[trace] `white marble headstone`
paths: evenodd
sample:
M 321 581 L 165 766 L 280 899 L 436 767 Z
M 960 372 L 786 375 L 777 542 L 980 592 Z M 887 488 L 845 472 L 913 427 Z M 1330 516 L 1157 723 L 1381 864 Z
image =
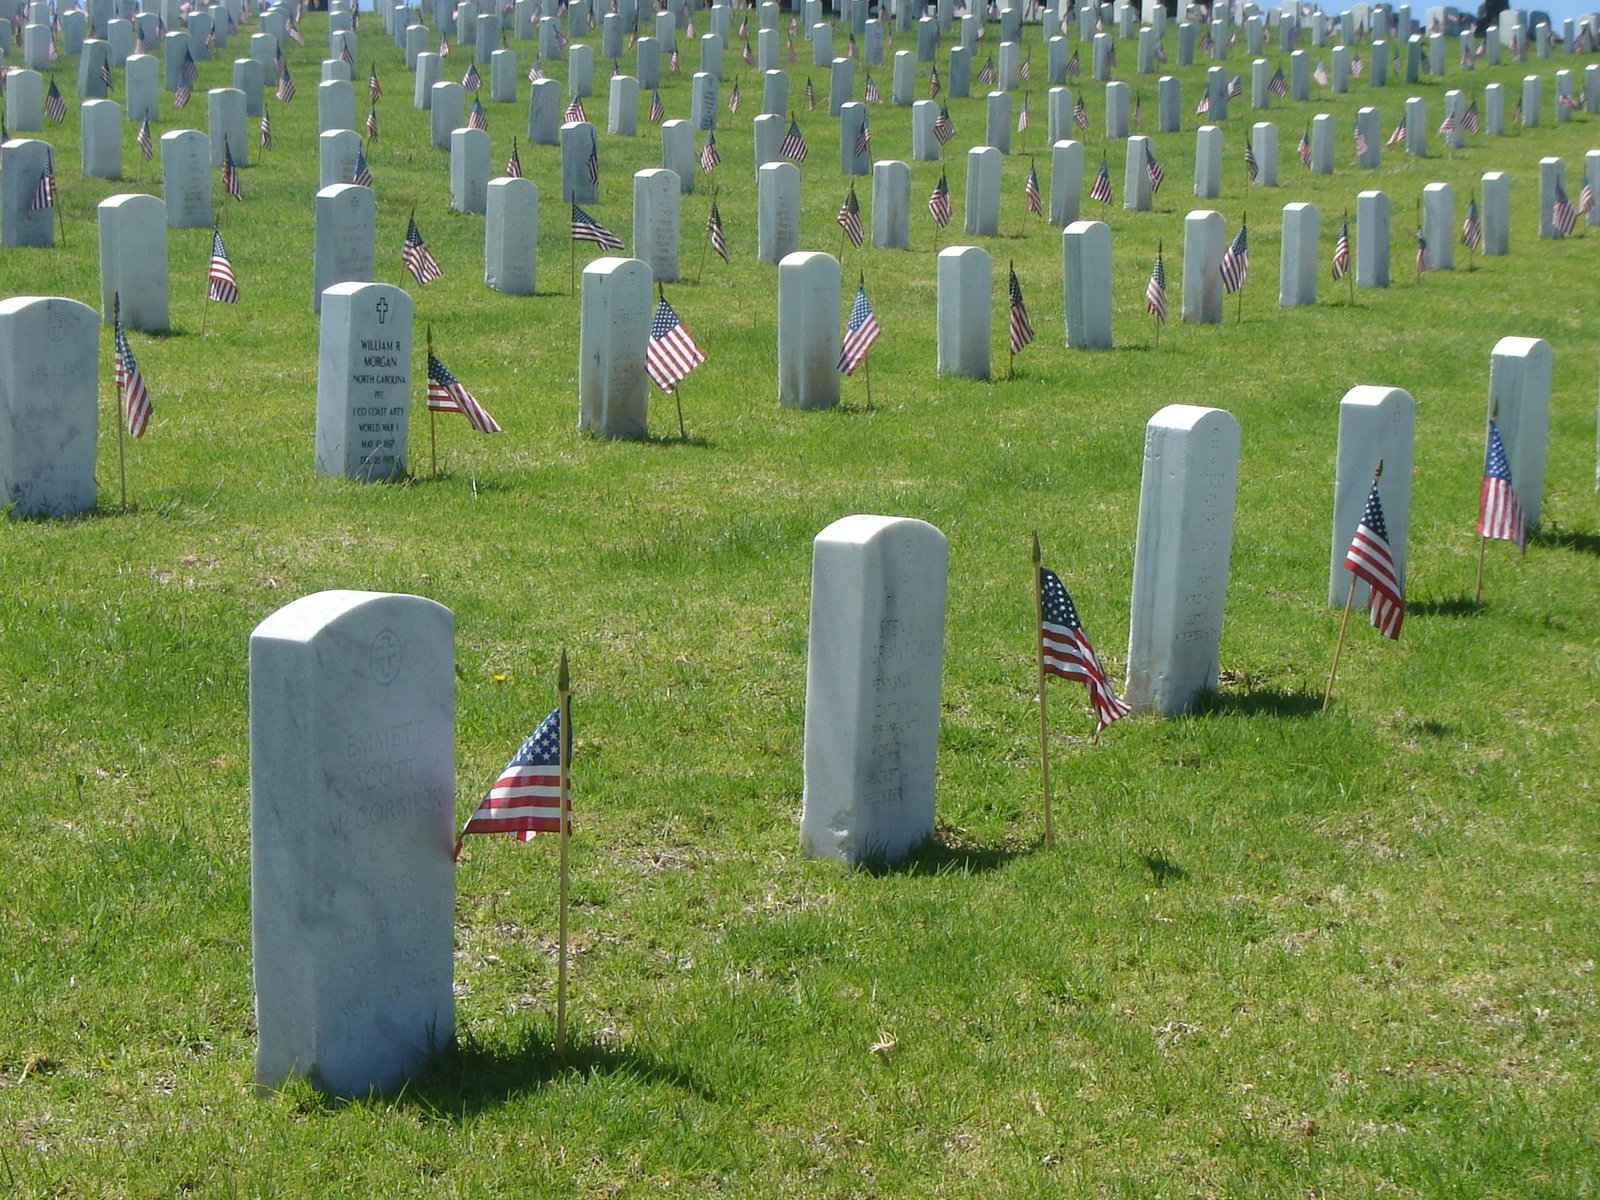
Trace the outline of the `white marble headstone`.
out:
M 297 1076 L 336 1096 L 360 1096 L 394 1089 L 454 1039 L 453 964 L 454 681 L 453 616 L 447 608 L 418 596 L 329 590 L 305 597 L 278 610 L 254 628 L 249 643 L 252 938 L 258 1038 L 254 1080 L 260 1089 L 276 1089 Z
M 1343 608 L 1354 585 L 1354 607 L 1364 607 L 1368 602 L 1370 587 L 1343 566 L 1362 516 L 1378 462 L 1384 463 L 1379 488 L 1396 576 L 1403 592 L 1406 570 L 1415 414 L 1415 401 L 1408 392 L 1398 388 L 1362 385 L 1351 388 L 1340 401 L 1335 474 L 1328 594 L 1329 606 Z
M 582 270 L 580 312 L 578 386 L 579 390 L 579 429 L 605 438 L 640 439 L 647 435 L 649 377 L 646 370 L 646 347 L 653 308 L 651 297 L 652 278 L 649 265 L 636 258 L 599 257 Z
M 1489 412 L 1494 414 L 1511 471 L 1513 484 L 1530 530 L 1539 523 L 1546 464 L 1553 358 L 1550 343 L 1540 338 L 1509 336 L 1499 339 L 1492 350 L 1489 383 Z
M 76 300 L 52 297 L 14 297 L 0 301 L 0 509 L 10 505 L 11 517 L 56 517 L 94 509 L 96 501 L 94 470 L 97 428 L 97 319 L 92 309 Z
M 117 194 L 97 205 L 100 273 L 100 293 L 102 320 L 111 323 L 115 300 L 120 299 L 123 328 L 161 333 L 169 328 L 169 283 L 166 206 L 159 197 L 141 194 Z
M 901 859 L 933 834 L 948 545 L 945 536 L 931 524 L 906 518 L 858 515 L 843 518 L 825 528 L 814 541 L 808 654 L 801 843 L 808 854 L 851 862 Z
M 413 305 L 410 296 L 397 286 L 368 282 L 343 282 L 327 288 L 322 295 L 318 372 L 315 466 L 317 475 L 367 482 L 385 481 L 404 474 L 407 462 Z

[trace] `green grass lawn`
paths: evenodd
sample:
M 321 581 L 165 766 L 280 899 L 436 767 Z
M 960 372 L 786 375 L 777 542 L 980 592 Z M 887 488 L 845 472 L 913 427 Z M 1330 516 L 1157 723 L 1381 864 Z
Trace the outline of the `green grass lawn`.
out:
M 271 107 L 278 145 L 243 172 L 244 201 L 220 207 L 242 303 L 201 314 L 210 231 L 171 230 L 172 334 L 130 335 L 157 408 L 148 436 L 128 448 L 129 510 L 119 512 L 107 329 L 96 515 L 0 526 L 0 1191 L 24 1195 L 1324 1196 L 1577 1197 L 1600 1192 L 1595 1140 L 1600 608 L 1594 457 L 1600 230 L 1537 242 L 1537 160 L 1563 156 L 1574 201 L 1600 120 L 1552 124 L 1555 58 L 1388 86 L 1229 116 L 1223 210 L 1231 233 L 1248 210 L 1252 258 L 1241 323 L 1152 329 L 1142 291 L 1161 241 L 1176 313 L 1202 65 L 1182 69 L 1184 133 L 1153 136 L 1167 179 L 1151 214 L 1121 211 L 1121 144 L 1108 146 L 1118 206 L 1084 205 L 1113 228 L 1116 350 L 1064 349 L 1059 232 L 1023 212 L 1024 153 L 1005 159 L 1002 237 L 994 238 L 996 375 L 1005 374 L 1005 263 L 1014 259 L 1039 337 L 1006 381 L 935 376 L 933 230 L 922 206 L 940 166 L 913 163 L 912 252 L 846 251 L 841 320 L 862 270 L 885 334 L 872 355 L 872 410 L 858 373 L 836 411 L 797 413 L 775 403 L 775 270 L 756 263 L 750 130 L 760 86 L 741 66 L 746 106 L 720 130 L 719 204 L 734 255 L 696 279 L 709 182 L 683 201 L 685 280 L 666 293 L 710 358 L 682 387 L 688 439 L 658 394 L 648 441 L 608 444 L 575 433 L 577 329 L 555 149 L 519 143 L 524 170 L 542 189 L 538 296 L 506 298 L 481 285 L 483 219 L 449 213 L 447 155 L 430 149 L 399 50 L 364 19 L 356 91 L 375 60 L 386 90 L 375 146 L 378 276 L 401 283 L 400 242 L 411 208 L 445 276 L 416 295 L 411 479 L 369 487 L 312 475 L 317 331 L 309 296 L 317 76 L 325 17 L 288 54 L 300 96 Z M 460 817 L 551 704 L 560 649 L 571 655 L 575 692 L 572 1047 L 554 1057 L 556 847 L 475 838 L 459 867 L 456 981 L 460 1045 L 397 1099 L 339 1105 L 301 1088 L 257 1099 L 252 1080 L 246 653 L 250 629 L 289 600 L 330 587 L 417 592 L 455 612 Z M 810 540 L 851 512 L 921 517 L 951 539 L 936 845 L 894 871 L 851 871 L 798 852 Z M 1121 684 L 1145 421 L 1172 401 L 1226 407 L 1243 428 L 1220 692 L 1189 717 L 1122 721 L 1093 746 L 1082 688 L 1052 693 L 1057 848 L 1042 849 L 1028 533 L 1036 528 L 1116 683 Z M 1339 617 L 1325 605 L 1338 400 L 1357 383 L 1406 387 L 1417 399 L 1407 621 L 1397 644 L 1353 622 L 1331 713 L 1317 714 Z M 1545 337 L 1556 355 L 1544 516 L 1525 557 L 1491 544 L 1482 607 L 1471 604 L 1489 353 L 1501 335 Z M 1323 257 L 1363 188 L 1386 189 L 1394 206 L 1394 287 L 1355 295 L 1327 281 L 1317 307 L 1277 309 L 1279 206 L 1302 199 L 1321 208 Z M 1544 127 L 1354 170 L 1354 111 L 1375 103 L 1387 132 L 1413 94 L 1441 121 L 1445 88 L 1505 84 L 1508 115 L 1525 72 L 1545 79 Z M 125 126 L 125 183 L 79 179 L 76 102 L 54 141 L 68 245 L 0 254 L 0 293 L 98 299 L 95 203 L 156 185 Z M 1453 183 L 1459 220 L 1484 170 L 1512 175 L 1512 255 L 1412 278 L 1412 211 L 1425 183 Z M 438 477 L 430 474 L 420 344 L 431 323 L 440 356 L 507 429 L 493 438 L 441 420 Z M 823 113 L 805 113 L 802 247 L 839 251 L 837 139 Z M 631 243 L 630 173 L 659 163 L 658 137 L 608 138 L 599 97 L 602 198 L 590 211 Z M 1245 189 L 1241 132 L 1257 116 L 1279 122 L 1281 188 Z M 983 100 L 952 99 L 951 183 L 958 222 Z M 1303 172 L 1293 146 L 1313 112 L 1337 119 L 1335 175 Z M 909 152 L 909 109 L 873 110 L 874 155 Z M 518 105 L 488 105 L 496 170 L 525 123 L 526 83 Z M 1032 86 L 1029 140 L 1048 192 L 1042 77 Z M 661 89 L 671 117 L 687 117 L 690 53 Z M 1102 155 L 1100 86 L 1089 85 L 1088 176 Z M 238 42 L 201 67 L 200 89 L 228 84 Z M 1156 87 L 1124 65 L 1153 133 Z M 808 73 L 825 95 L 826 70 L 789 66 L 797 108 Z M 205 125 L 202 96 L 160 128 Z

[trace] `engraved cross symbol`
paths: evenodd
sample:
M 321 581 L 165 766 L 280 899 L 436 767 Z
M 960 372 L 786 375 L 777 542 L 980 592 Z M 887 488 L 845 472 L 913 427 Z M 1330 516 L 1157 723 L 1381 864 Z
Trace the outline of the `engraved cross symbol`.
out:
M 375 308 L 380 326 L 386 322 L 386 316 L 390 306 L 386 298 L 381 297 L 376 302 Z

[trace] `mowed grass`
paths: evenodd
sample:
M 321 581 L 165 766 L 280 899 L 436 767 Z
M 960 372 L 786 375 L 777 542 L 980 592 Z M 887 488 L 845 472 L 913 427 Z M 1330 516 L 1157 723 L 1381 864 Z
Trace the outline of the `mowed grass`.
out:
M 1249 210 L 1252 266 L 1240 323 L 1152 331 L 1141 294 L 1159 241 L 1178 303 L 1201 66 L 1182 69 L 1184 133 L 1154 136 L 1168 178 L 1151 214 L 1084 204 L 1113 229 L 1116 350 L 1069 354 L 1062 340 L 1060 234 L 1022 211 L 1026 155 L 1007 157 L 995 261 L 995 382 L 940 379 L 934 372 L 934 232 L 921 207 L 939 167 L 913 163 L 912 252 L 846 251 L 841 318 L 862 270 L 885 334 L 871 357 L 872 408 L 858 374 L 837 411 L 794 413 L 775 403 L 775 270 L 756 263 L 750 130 L 760 85 L 728 52 L 745 104 L 718 132 L 724 165 L 683 202 L 685 280 L 667 294 L 710 358 L 684 385 L 685 440 L 671 401 L 653 396 L 650 440 L 607 444 L 575 433 L 577 326 L 554 148 L 519 146 L 541 191 L 538 296 L 502 297 L 481 285 L 482 219 L 449 213 L 446 155 L 431 149 L 398 52 L 370 14 L 361 27 L 357 95 L 374 60 L 386 90 L 375 146 L 379 278 L 401 283 L 400 243 L 411 208 L 446 277 L 418 293 L 410 479 L 376 487 L 312 475 L 317 326 L 309 308 L 316 85 L 325 18 L 288 55 L 300 88 L 220 217 L 244 299 L 201 315 L 209 231 L 171 231 L 172 334 L 130 336 L 157 405 L 149 436 L 128 448 L 129 511 L 119 509 L 109 366 L 103 369 L 98 513 L 0 528 L 0 912 L 0 1188 L 20 1195 L 1433 1196 L 1574 1197 L 1596 1192 L 1596 789 L 1600 530 L 1594 489 L 1598 236 L 1536 241 L 1538 158 L 1563 156 L 1574 201 L 1596 119 L 1552 125 L 1555 59 L 1449 75 L 1254 113 L 1237 102 L 1225 127 L 1229 235 Z M 334 1104 L 303 1090 L 253 1095 L 246 668 L 248 632 L 282 603 L 327 587 L 418 592 L 456 613 L 458 811 L 462 816 L 551 703 L 559 650 L 572 655 L 576 736 L 571 1047 L 554 1055 L 555 846 L 476 838 L 458 871 L 458 1046 L 396 1099 Z M 858 511 L 922 517 L 951 538 L 936 843 L 904 868 L 854 872 L 798 853 L 810 539 L 831 520 Z M 1120 722 L 1093 747 L 1082 689 L 1051 690 L 1057 848 L 1042 848 L 1028 534 L 1037 529 L 1115 680 L 1121 682 L 1145 421 L 1172 401 L 1226 407 L 1244 431 L 1219 693 L 1189 717 Z M 1317 713 L 1339 616 L 1325 605 L 1337 403 L 1353 384 L 1404 386 L 1418 399 L 1407 622 L 1398 644 L 1353 623 L 1331 713 Z M 1490 545 L 1483 606 L 1472 605 L 1488 353 L 1505 334 L 1548 338 L 1556 362 L 1543 518 L 1525 556 Z M 1394 286 L 1277 309 L 1278 208 L 1296 199 L 1320 206 L 1324 260 L 1358 189 L 1378 187 L 1394 204 Z M 1518 86 L 1525 72 L 1544 78 L 1544 127 L 1356 172 L 1349 146 L 1355 109 L 1377 104 L 1386 132 L 1415 93 L 1438 125 L 1446 87 Z M 154 184 L 79 179 L 75 104 L 55 143 L 68 245 L 0 255 L 3 292 L 97 298 L 94 204 Z M 1459 216 L 1483 170 L 1512 174 L 1512 255 L 1413 279 L 1411 213 L 1425 183 L 1452 182 Z M 839 251 L 837 137 L 801 100 L 806 76 L 826 95 L 826 70 L 788 66 L 805 135 L 802 246 Z M 440 355 L 508 430 L 488 439 L 444 419 L 432 474 L 419 345 L 431 323 Z M 600 97 L 601 220 L 631 243 L 630 173 L 659 163 L 658 136 L 606 137 Z M 1240 133 L 1255 117 L 1279 121 L 1281 188 L 1245 189 Z M 1014 259 L 1039 337 L 1006 381 L 1004 282 Z M 1310 176 L 1292 156 L 1302 126 L 1323 110 L 1338 121 L 1335 175 Z M 952 99 L 951 185 L 961 220 L 965 148 L 982 138 L 982 99 Z M 711 183 L 735 256 L 696 274 Z M 199 99 L 155 131 L 204 124 L 203 88 L 227 84 L 237 42 L 201 68 Z M 874 155 L 907 153 L 909 110 L 873 108 Z M 526 119 L 520 103 L 488 106 L 497 170 Z M 662 89 L 670 117 L 688 116 L 689 47 Z M 1043 85 L 1031 87 L 1029 148 L 1045 150 Z M 1089 84 L 1091 176 L 1105 106 Z M 1126 74 L 1138 95 L 1153 130 L 1155 81 Z M 1119 205 L 1122 145 L 1109 145 Z

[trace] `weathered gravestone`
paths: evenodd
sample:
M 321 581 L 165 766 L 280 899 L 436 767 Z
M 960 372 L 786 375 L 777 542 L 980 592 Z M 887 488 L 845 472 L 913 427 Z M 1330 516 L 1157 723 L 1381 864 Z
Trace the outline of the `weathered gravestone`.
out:
M 447 608 L 418 596 L 332 590 L 307 596 L 276 611 L 253 630 L 249 646 L 252 942 L 258 1039 L 254 1078 L 259 1089 L 275 1089 L 298 1077 L 336 1096 L 392 1091 L 454 1039 L 453 968 L 454 618 Z
M 776 265 L 798 249 L 800 189 L 800 171 L 792 161 L 763 164 L 757 171 L 758 193 L 758 261 Z
M 1186 323 L 1220 323 L 1222 319 L 1224 294 L 1220 266 L 1226 243 L 1226 223 L 1222 214 L 1213 210 L 1195 210 L 1186 214 L 1182 286 L 1182 320 Z
M 1407 555 L 1415 409 L 1415 402 L 1408 392 L 1397 388 L 1363 385 L 1351 388 L 1340 401 L 1329 571 L 1328 604 L 1342 609 L 1354 587 L 1354 607 L 1367 606 L 1370 587 L 1343 566 L 1366 506 L 1377 463 L 1383 462 L 1380 495 L 1396 576 L 1403 594 Z
M 1132 589 L 1126 699 L 1133 707 L 1175 716 L 1216 686 L 1219 670 L 1219 649 L 1230 552 L 1240 438 L 1238 422 L 1224 410 L 1177 404 L 1162 408 L 1147 425 Z
M 407 461 L 413 309 L 410 296 L 401 289 L 384 283 L 345 282 L 332 285 L 322 293 L 316 420 L 315 468 L 318 475 L 373 483 L 404 475 Z
M 323 292 L 335 284 L 369 279 L 374 271 L 375 196 L 371 188 L 350 184 L 324 187 L 316 195 L 314 205 L 313 311 L 321 313 Z
M 450 176 L 450 208 L 457 212 L 467 214 L 483 214 L 486 207 L 486 190 L 490 173 L 490 137 L 486 130 L 471 128 L 458 128 L 451 131 Z
M 801 843 L 807 854 L 854 863 L 874 860 L 899 861 L 934 832 L 936 768 L 948 547 L 944 534 L 924 521 L 857 514 L 832 523 L 814 541 L 808 654 Z
M 352 130 L 334 130 L 319 135 L 319 185 L 323 188 L 354 182 L 358 166 L 358 157 L 361 151 L 361 135 Z
M 647 435 L 649 377 L 646 370 L 646 348 L 651 318 L 651 273 L 648 264 L 635 258 L 601 257 L 589 263 L 582 271 L 579 342 L 579 431 L 616 439 L 640 439 Z
M 525 178 L 504 177 L 491 180 L 487 186 L 487 204 L 485 242 L 485 286 L 507 295 L 533 295 L 535 290 L 539 192 L 536 184 Z
M 208 136 L 196 130 L 174 130 L 162 135 L 160 141 L 163 189 L 169 228 L 209 228 L 214 220 L 209 143 Z
M 116 299 L 120 297 L 122 323 L 125 328 L 153 332 L 167 331 L 169 324 L 169 282 L 166 207 L 161 198 L 139 194 L 118 194 L 104 200 L 97 206 L 100 273 L 100 297 L 103 322 L 111 322 Z
M 680 206 L 680 188 L 676 173 L 664 168 L 651 168 L 634 173 L 633 181 L 633 249 L 636 257 L 647 264 L 656 282 L 673 282 L 679 278 Z
M 98 333 L 95 313 L 85 304 L 66 298 L 14 297 L 0 301 L 0 508 L 9 507 L 11 517 L 57 517 L 94 509 L 96 501 L 94 471 L 97 427 Z
M 804 409 L 833 407 L 839 402 L 839 295 L 841 276 L 839 260 L 823 252 L 791 252 L 778 262 L 778 307 L 777 340 L 779 403 L 786 407 Z
M 81 171 L 86 178 L 117 179 L 121 177 L 121 108 L 114 100 L 92 99 L 83 101 L 80 112 L 81 149 L 80 153 Z
M 1549 343 L 1539 338 L 1508 336 L 1498 340 L 1492 351 L 1489 382 L 1489 413 L 1497 422 L 1517 496 L 1530 529 L 1539 523 L 1546 464 L 1553 357 Z

